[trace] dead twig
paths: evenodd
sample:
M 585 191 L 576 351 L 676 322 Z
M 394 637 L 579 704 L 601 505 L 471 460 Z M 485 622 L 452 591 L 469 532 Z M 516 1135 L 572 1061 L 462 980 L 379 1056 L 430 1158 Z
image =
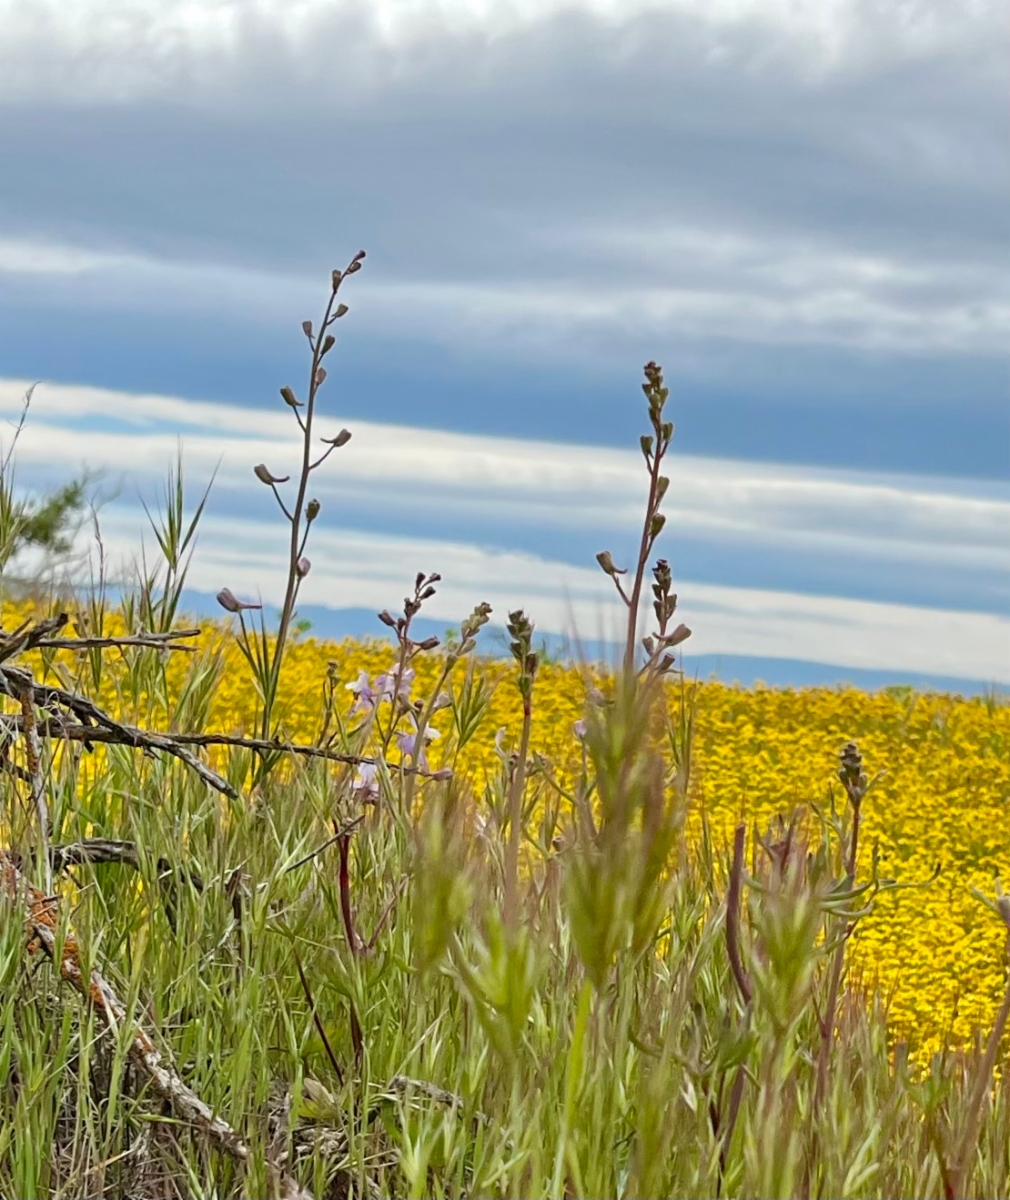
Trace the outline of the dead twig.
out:
M 199 628 L 158 633 L 144 633 L 137 635 L 123 636 L 64 638 L 43 638 L 35 643 L 35 648 L 77 650 L 136 647 L 148 648 L 195 653 L 197 648 L 192 646 L 175 644 L 178 640 L 198 637 L 203 631 Z
M 69 867 L 91 863 L 112 863 L 126 865 L 140 872 L 142 866 L 136 843 L 111 839 L 84 839 L 78 842 L 50 847 L 49 856 L 53 871 L 57 872 L 65 870 Z M 174 934 L 177 930 L 176 912 L 177 898 L 175 883 L 176 877 L 202 894 L 205 885 L 201 876 L 194 870 L 175 867 L 168 858 L 162 856 L 157 859 L 158 881 L 164 892 L 163 904 L 168 922 Z
M 154 733 L 129 726 L 120 726 L 118 730 L 100 727 L 86 723 L 73 723 L 54 715 L 39 724 L 40 733 L 49 738 L 90 743 L 140 745 L 136 738 L 156 738 L 173 744 L 182 751 L 187 747 L 206 748 L 217 746 L 244 749 L 262 753 L 279 753 L 340 763 L 352 766 L 377 764 L 377 759 L 371 756 L 348 754 L 313 745 L 214 733 L 191 734 L 181 733 Z M 390 771 L 416 775 L 422 778 L 445 779 L 445 770 L 431 771 L 395 762 L 388 762 Z M 13 730 L 21 730 L 20 722 L 16 719 L 7 723 Z M 168 749 L 156 745 L 155 749 Z
M 77 740 L 96 740 L 166 753 L 180 759 L 210 787 L 234 800 L 241 799 L 238 791 L 219 774 L 200 760 L 173 736 L 150 732 L 116 721 L 91 701 L 60 687 L 34 683 L 30 672 L 10 666 L 0 666 L 0 692 L 18 700 L 22 692 L 29 689 L 36 706 L 52 714 L 55 709 L 62 708 L 72 712 L 85 728 Z M 61 717 L 51 717 L 38 728 L 48 736 L 68 737 L 68 729 Z
M 0 881 L 8 897 L 26 904 L 30 952 L 40 948 L 58 968 L 62 977 L 73 985 L 101 1014 L 114 1034 L 128 1022 L 127 1011 L 112 987 L 96 967 L 87 975 L 82 968 L 78 942 L 70 933 L 61 938 L 58 929 L 58 901 L 31 886 L 8 854 L 0 852 Z M 147 1075 L 158 1094 L 171 1104 L 174 1110 L 201 1130 L 221 1149 L 242 1164 L 249 1162 L 251 1155 L 249 1146 L 235 1129 L 208 1106 L 163 1059 L 150 1037 L 138 1023 L 134 1022 L 129 1051 L 130 1059 Z M 311 1196 L 288 1173 L 271 1163 L 285 1196 L 298 1200 L 311 1200 Z
M 30 621 L 25 622 L 10 634 L 0 633 L 0 664 L 34 648 L 47 637 L 63 628 L 68 620 L 67 614 L 62 613 L 56 616 L 34 623 Z
M 18 697 L 22 712 L 22 731 L 24 739 L 27 770 L 29 781 L 31 805 L 35 812 L 44 890 L 48 895 L 52 890 L 52 870 L 49 857 L 50 821 L 42 765 L 42 753 L 31 689 L 24 686 Z

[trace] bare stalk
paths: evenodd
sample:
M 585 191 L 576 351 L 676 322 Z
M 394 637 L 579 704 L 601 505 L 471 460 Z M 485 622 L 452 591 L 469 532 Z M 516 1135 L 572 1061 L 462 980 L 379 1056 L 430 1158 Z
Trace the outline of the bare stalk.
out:
M 746 825 L 742 823 L 735 830 L 732 865 L 727 896 L 726 925 L 725 930 L 726 934 L 727 952 L 731 970 L 745 1005 L 750 1005 L 752 997 L 752 989 L 743 964 L 740 951 L 740 912 L 746 831 Z

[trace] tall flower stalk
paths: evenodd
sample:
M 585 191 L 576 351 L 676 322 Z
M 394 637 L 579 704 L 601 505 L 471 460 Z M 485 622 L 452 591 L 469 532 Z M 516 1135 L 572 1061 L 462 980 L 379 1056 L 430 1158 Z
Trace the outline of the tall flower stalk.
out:
M 648 470 L 649 486 L 645 515 L 635 570 L 629 594 L 620 577 L 627 574 L 626 570 L 616 566 L 610 551 L 602 551 L 596 556 L 600 567 L 612 580 L 627 610 L 627 624 L 623 663 L 624 672 L 630 676 L 635 672 L 638 647 L 638 619 L 648 563 L 656 542 L 666 523 L 666 518 L 660 509 L 671 480 L 662 473 L 663 462 L 672 442 L 674 427 L 672 422 L 664 420 L 664 409 L 670 390 L 665 386 L 661 367 L 651 360 L 644 368 L 645 380 L 641 387 L 647 399 L 649 419 L 653 432 L 641 436 L 640 447 Z M 662 674 L 674 665 L 671 649 L 689 636 L 691 631 L 684 625 L 679 625 L 670 633 L 667 628 L 676 608 L 677 596 L 670 593 L 671 573 L 665 560 L 659 560 L 654 569 L 654 607 L 659 625 L 657 633 L 642 642 L 648 656 L 645 669 L 658 668 Z
M 261 483 L 270 488 L 290 528 L 286 586 L 276 636 L 270 644 L 263 628 L 260 653 L 247 655 L 257 674 L 262 695 L 261 738 L 268 739 L 274 734 L 274 715 L 284 655 L 302 583 L 311 569 L 311 562 L 305 555 L 310 529 L 322 510 L 318 499 L 308 497 L 310 477 L 335 450 L 347 444 L 352 436 L 347 429 L 340 430 L 335 436 L 319 438 L 320 450 L 313 435 L 319 392 L 327 377 L 324 361 L 337 341 L 331 328 L 348 312 L 348 306 L 339 300 L 339 293 L 346 279 L 361 269 L 366 252 L 359 251 L 344 270 L 332 271 L 330 293 L 319 329 L 308 320 L 302 322 L 302 328 L 312 353 L 306 400 L 300 401 L 290 386 L 281 387 L 280 395 L 296 420 L 302 435 L 301 462 L 296 484 L 294 502 L 289 507 L 278 487 L 290 482 L 290 476 L 277 476 L 266 464 L 260 463 L 253 470 Z M 226 588 L 218 599 L 228 611 L 242 613 Z

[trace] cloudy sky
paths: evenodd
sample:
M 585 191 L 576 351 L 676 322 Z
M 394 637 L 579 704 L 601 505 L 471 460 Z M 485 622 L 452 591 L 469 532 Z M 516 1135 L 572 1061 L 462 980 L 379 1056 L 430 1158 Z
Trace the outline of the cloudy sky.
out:
M 318 484 L 322 508 L 305 602 L 338 610 L 395 606 L 416 570 L 440 570 L 447 583 L 431 615 L 450 622 L 486 597 L 500 610 L 523 603 L 543 630 L 603 634 L 615 621 L 594 552 L 629 556 L 641 507 L 642 363 L 653 357 L 665 366 L 677 428 L 665 546 L 694 635 L 686 662 L 783 679 L 894 677 L 1010 683 L 1010 274 L 1010 141 L 1004 91 L 1010 53 L 999 0 L 31 0 L 0 0 L 0 412 L 9 421 L 28 382 L 40 381 L 18 462 L 22 483 L 38 488 L 85 467 L 104 470 L 103 536 L 118 555 L 140 544 L 141 497 L 153 500 L 180 438 L 193 493 L 219 467 L 192 579 L 195 588 L 279 595 L 283 534 L 250 470 L 260 460 L 282 474 L 295 462 L 295 430 L 276 393 L 283 383 L 305 390 L 304 318 L 318 318 L 331 270 L 366 248 L 321 403 L 327 432 L 346 424 L 356 435 Z

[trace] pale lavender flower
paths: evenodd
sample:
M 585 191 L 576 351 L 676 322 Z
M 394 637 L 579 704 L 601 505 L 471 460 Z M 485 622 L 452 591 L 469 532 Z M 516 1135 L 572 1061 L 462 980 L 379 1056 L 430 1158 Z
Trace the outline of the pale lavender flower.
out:
M 399 749 L 404 756 L 413 756 L 415 764 L 421 770 L 427 770 L 427 760 L 426 751 L 428 742 L 440 738 L 440 733 L 434 728 L 426 727 L 423 736 L 424 745 L 418 745 L 421 739 L 416 731 L 406 731 L 398 735 L 397 742 Z
M 584 741 L 587 733 L 587 723 L 583 718 L 574 722 L 573 727 L 573 731 L 576 737 L 580 741 Z
M 358 765 L 352 783 L 352 790 L 360 799 L 378 799 L 379 791 L 378 767 L 375 763 L 365 762 Z
M 352 716 L 360 712 L 366 713 L 372 711 L 377 703 L 382 697 L 372 686 L 367 672 L 361 672 L 357 680 L 352 683 L 346 685 L 346 689 L 352 692 L 355 696 L 355 701 L 350 712 Z
M 410 704 L 410 690 L 415 677 L 415 669 L 407 667 L 401 674 L 397 685 L 397 675 L 395 671 L 381 674 L 376 678 L 375 685 L 376 694 L 382 699 L 392 700 L 395 693 L 403 704 Z

